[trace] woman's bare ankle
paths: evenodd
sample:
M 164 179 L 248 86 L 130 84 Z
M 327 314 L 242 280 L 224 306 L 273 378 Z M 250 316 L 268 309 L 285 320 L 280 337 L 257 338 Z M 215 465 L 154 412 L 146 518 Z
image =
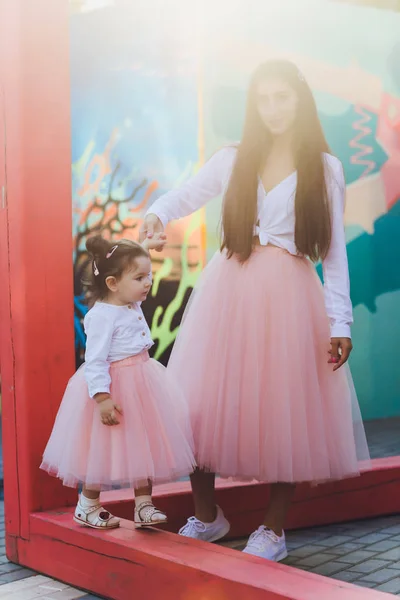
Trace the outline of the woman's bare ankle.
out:
M 202 507 L 201 509 L 197 509 L 195 513 L 195 517 L 202 522 L 207 524 L 212 523 L 214 522 L 217 516 L 217 508 L 218 507 L 215 506 L 211 507 Z

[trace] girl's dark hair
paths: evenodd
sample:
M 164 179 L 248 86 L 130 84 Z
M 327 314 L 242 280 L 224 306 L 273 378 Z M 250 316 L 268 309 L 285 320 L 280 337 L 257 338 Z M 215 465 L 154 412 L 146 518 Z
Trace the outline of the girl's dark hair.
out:
M 249 87 L 246 114 L 242 140 L 238 147 L 237 156 L 230 181 L 225 195 L 222 219 L 223 236 L 221 248 L 226 249 L 229 258 L 236 255 L 242 263 L 250 257 L 253 247 L 253 229 L 257 219 L 257 195 L 259 178 L 263 165 L 263 161 L 268 154 L 272 142 L 272 138 L 260 117 L 257 104 L 258 87 L 260 82 L 271 77 L 283 78 L 298 94 L 298 108 L 294 134 L 294 157 L 297 174 L 297 186 L 295 200 L 295 241 L 298 251 L 314 261 L 325 258 L 329 250 L 331 239 L 331 219 L 325 181 L 324 158 L 323 153 L 330 152 L 319 119 L 315 102 L 309 86 L 293 63 L 283 60 L 273 60 L 263 64 L 255 71 Z
M 111 276 L 119 279 L 127 268 L 134 263 L 136 259 L 142 256 L 149 257 L 148 252 L 139 244 L 130 240 L 122 239 L 116 243 L 108 241 L 99 234 L 88 239 L 86 243 L 86 248 L 92 260 L 91 276 L 89 280 L 84 282 L 89 294 L 91 303 L 105 298 L 109 292 L 106 282 L 106 279 Z

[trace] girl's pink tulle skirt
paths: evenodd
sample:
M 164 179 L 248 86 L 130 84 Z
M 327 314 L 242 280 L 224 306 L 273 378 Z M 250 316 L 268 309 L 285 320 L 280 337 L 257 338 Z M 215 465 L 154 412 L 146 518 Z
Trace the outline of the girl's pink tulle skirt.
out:
M 307 259 L 293 256 L 277 247 L 256 247 L 249 261 L 242 265 L 233 258 L 228 260 L 224 254 L 217 254 L 206 268 L 189 302 L 169 364 L 169 371 L 178 378 L 189 405 L 198 465 L 221 475 L 242 480 L 255 479 L 267 482 L 317 482 L 357 475 L 360 461 L 368 461 L 369 455 L 363 425 L 348 366 L 334 373 L 329 363 L 330 331 L 324 304 L 323 289 L 313 266 Z
M 111 364 L 111 395 L 123 410 L 119 425 L 110 427 L 102 424 L 96 402 L 89 397 L 84 374 L 84 364 L 74 375 L 69 382 L 62 401 L 51 436 L 44 453 L 41 468 L 60 478 L 65 485 L 74 487 L 81 483 L 92 489 L 108 489 L 114 486 L 140 487 L 148 482 L 166 482 L 189 474 L 194 468 L 193 443 L 187 406 L 180 390 L 162 365 L 149 358 L 147 351 L 139 355 Z

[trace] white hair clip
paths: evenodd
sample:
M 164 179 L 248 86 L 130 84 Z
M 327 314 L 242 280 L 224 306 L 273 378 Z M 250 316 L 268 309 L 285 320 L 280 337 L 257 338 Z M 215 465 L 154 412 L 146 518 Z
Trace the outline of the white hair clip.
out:
M 99 270 L 97 266 L 95 259 L 93 262 L 93 268 L 94 276 L 98 276 L 99 274 Z
M 298 79 L 303 82 L 305 82 L 305 77 L 301 71 L 299 69 L 298 74 Z
M 106 259 L 109 259 L 118 247 L 118 245 L 114 245 L 106 255 Z

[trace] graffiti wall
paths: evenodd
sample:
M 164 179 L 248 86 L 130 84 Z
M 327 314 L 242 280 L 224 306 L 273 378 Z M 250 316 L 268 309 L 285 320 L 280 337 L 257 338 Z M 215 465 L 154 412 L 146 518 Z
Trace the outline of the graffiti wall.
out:
M 365 419 L 399 415 L 400 375 L 396 358 L 400 329 L 400 62 L 394 58 L 400 56 L 400 13 L 322 0 L 283 0 L 276 2 L 227 0 L 201 3 L 178 0 L 129 3 L 108 0 L 97 5 L 93 0 L 88 9 L 71 14 L 71 89 L 73 140 L 73 213 L 76 355 L 81 362 L 85 343 L 81 320 L 87 309 L 81 281 L 88 263 L 84 245 L 88 235 L 100 228 L 112 238 L 129 237 L 136 239 L 144 211 L 160 195 L 191 176 L 219 146 L 240 139 L 246 88 L 250 73 L 262 60 L 277 56 L 290 58 L 298 64 L 314 90 L 321 118 L 331 149 L 343 162 L 348 187 L 346 221 L 353 304 L 355 309 L 353 373 Z M 155 255 L 153 291 L 144 308 L 155 340 L 154 356 L 166 364 L 189 293 L 205 263 L 218 246 L 220 200 L 214 200 L 201 212 L 168 227 L 169 246 L 163 255 Z

